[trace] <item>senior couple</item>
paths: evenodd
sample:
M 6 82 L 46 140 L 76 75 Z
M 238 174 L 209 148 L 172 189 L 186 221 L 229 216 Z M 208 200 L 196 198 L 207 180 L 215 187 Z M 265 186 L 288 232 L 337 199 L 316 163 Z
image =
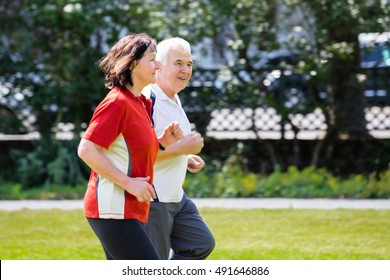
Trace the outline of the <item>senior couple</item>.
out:
M 181 105 L 178 93 L 186 87 L 192 74 L 193 63 L 190 44 L 182 38 L 170 38 L 162 41 L 157 45 L 153 38 L 144 33 L 128 35 L 119 40 L 100 61 L 99 66 L 105 77 L 105 85 L 110 91 L 96 108 L 87 129 L 80 142 L 77 155 L 92 169 L 84 201 L 84 213 L 91 227 L 100 241 L 107 259 L 113 260 L 118 259 L 161 259 L 184 260 L 207 259 L 216 244 L 212 234 L 200 215 L 194 202 L 186 196 L 182 187 L 187 170 L 194 173 L 200 171 L 206 163 L 197 155 L 203 147 L 203 139 L 199 133 L 191 131 L 191 125 Z

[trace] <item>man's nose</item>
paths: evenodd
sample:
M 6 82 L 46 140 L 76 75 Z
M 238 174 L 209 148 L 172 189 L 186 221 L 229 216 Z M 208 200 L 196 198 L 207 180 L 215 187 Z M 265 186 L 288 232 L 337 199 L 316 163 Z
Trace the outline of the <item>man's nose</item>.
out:
M 183 65 L 181 69 L 182 72 L 188 73 L 192 70 L 191 69 L 189 66 L 185 65 Z

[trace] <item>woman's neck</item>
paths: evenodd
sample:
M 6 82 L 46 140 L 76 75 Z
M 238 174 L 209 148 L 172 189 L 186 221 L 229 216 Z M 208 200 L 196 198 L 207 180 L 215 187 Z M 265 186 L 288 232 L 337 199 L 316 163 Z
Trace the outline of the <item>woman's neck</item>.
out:
M 141 95 L 142 89 L 145 87 L 140 87 L 136 85 L 130 86 L 132 85 L 126 85 L 126 88 L 136 96 L 137 96 L 137 97 Z

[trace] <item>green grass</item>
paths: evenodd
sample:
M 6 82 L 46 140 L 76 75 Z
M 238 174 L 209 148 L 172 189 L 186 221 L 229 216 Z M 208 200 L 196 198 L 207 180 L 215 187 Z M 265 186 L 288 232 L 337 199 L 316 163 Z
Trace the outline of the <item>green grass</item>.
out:
M 390 227 L 390 211 L 366 210 L 294 210 L 290 209 L 276 210 L 215 210 L 205 209 L 202 213 L 216 237 L 217 245 L 211 257 L 215 259 L 240 259 L 244 260 L 257 259 L 282 260 L 288 259 L 301 260 L 313 259 L 318 260 L 337 260 L 346 259 L 351 260 L 390 259 L 390 245 L 389 241 Z
M 201 213 L 214 234 L 217 245 L 209 259 L 228 260 L 249 260 L 253 259 L 282 260 L 290 259 L 299 260 L 371 260 L 390 259 L 390 210 L 297 210 L 291 209 L 269 210 L 238 210 L 216 209 L 201 209 Z M 104 255 L 99 242 L 86 221 L 81 210 L 64 211 L 58 210 L 22 210 L 13 212 L 0 211 L 0 260 L 50 260 L 54 259 L 67 260 L 104 259 Z

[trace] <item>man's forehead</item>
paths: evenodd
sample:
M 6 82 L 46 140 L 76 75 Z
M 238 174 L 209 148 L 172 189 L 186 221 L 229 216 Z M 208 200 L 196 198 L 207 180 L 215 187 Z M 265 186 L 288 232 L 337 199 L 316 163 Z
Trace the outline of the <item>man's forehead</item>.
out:
M 191 53 L 186 52 L 178 50 L 171 50 L 169 53 L 169 59 L 173 61 L 193 62 Z

